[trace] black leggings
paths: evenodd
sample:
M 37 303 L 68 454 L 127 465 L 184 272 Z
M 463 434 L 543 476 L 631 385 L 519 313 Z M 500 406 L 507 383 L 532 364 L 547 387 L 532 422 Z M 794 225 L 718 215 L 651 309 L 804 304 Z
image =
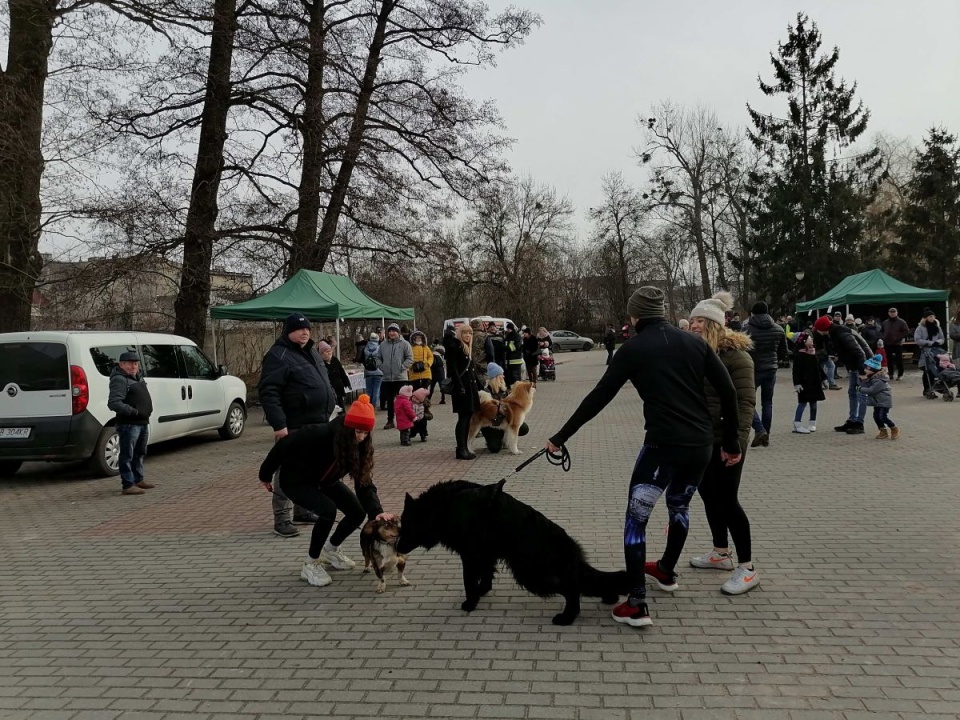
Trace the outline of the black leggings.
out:
M 466 451 L 470 424 L 473 412 L 462 412 L 457 414 L 457 421 L 455 429 L 455 435 L 458 450 Z
M 338 508 L 344 515 L 330 539 L 331 545 L 338 546 L 351 534 L 360 527 L 366 516 L 364 509 L 356 495 L 341 480 L 318 487 L 312 487 L 296 483 L 284 483 L 284 474 L 281 468 L 280 477 L 280 484 L 284 494 L 296 504 L 315 513 L 318 518 L 313 528 L 308 553 L 311 558 L 317 559 L 333 525 Z
M 732 467 L 727 467 L 721 458 L 719 445 L 715 445 L 710 463 L 699 486 L 699 493 L 703 501 L 706 517 L 712 533 L 714 548 L 728 548 L 728 529 L 736 550 L 738 562 L 742 564 L 752 561 L 752 550 L 749 518 L 737 499 L 746 452 L 744 449 L 741 461 Z

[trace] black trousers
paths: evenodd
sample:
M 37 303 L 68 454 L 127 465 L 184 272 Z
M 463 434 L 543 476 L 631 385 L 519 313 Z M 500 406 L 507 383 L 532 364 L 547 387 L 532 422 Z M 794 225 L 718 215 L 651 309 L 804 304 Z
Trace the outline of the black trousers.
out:
M 904 373 L 903 353 L 903 349 L 901 345 L 892 345 L 888 347 L 885 347 L 889 367 L 892 376 L 893 369 L 896 368 L 898 378 L 902 377 Z
M 392 423 L 395 417 L 394 402 L 397 395 L 402 387 L 409 383 L 402 381 L 384 381 L 381 385 L 381 401 L 386 400 L 387 417 L 388 423 Z
M 744 449 L 741 461 L 732 467 L 727 467 L 720 456 L 720 446 L 715 444 L 711 460 L 698 488 L 699 493 L 703 501 L 706 517 L 711 530 L 714 548 L 728 548 L 728 532 L 733 541 L 739 563 L 751 562 L 752 546 L 749 520 L 738 499 L 738 493 L 746 453 Z
M 330 539 L 332 545 L 338 546 L 363 523 L 366 516 L 364 509 L 354 492 L 340 480 L 318 487 L 308 486 L 284 477 L 284 470 L 280 470 L 280 485 L 285 495 L 297 505 L 308 509 L 316 514 L 318 518 L 313 528 L 308 553 L 312 559 L 318 558 L 335 520 L 337 510 L 343 511 L 344 516 Z
M 466 451 L 470 424 L 473 412 L 463 412 L 457 414 L 457 422 L 455 428 L 455 435 L 458 450 Z

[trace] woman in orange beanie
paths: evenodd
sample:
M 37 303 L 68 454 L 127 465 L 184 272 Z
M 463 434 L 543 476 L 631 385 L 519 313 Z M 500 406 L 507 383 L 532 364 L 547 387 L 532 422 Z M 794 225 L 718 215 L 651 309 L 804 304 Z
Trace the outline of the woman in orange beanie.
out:
M 301 569 L 301 579 L 320 588 L 332 581 L 323 566 L 328 565 L 337 570 L 352 569 L 356 563 L 345 555 L 340 546 L 347 537 L 360 527 L 365 519 L 391 519 L 394 515 L 383 512 L 372 477 L 374 454 L 371 431 L 375 425 L 374 409 L 368 396 L 363 394 L 351 405 L 347 413 L 326 424 L 306 426 L 276 442 L 262 464 L 259 473 L 260 482 L 267 491 L 273 492 L 272 477 L 279 468 L 279 485 L 285 495 L 298 505 L 314 512 L 318 518 L 314 525 L 307 557 Z M 328 541 L 338 508 L 344 516 Z M 342 480 L 348 473 L 353 480 L 354 490 L 349 489 Z

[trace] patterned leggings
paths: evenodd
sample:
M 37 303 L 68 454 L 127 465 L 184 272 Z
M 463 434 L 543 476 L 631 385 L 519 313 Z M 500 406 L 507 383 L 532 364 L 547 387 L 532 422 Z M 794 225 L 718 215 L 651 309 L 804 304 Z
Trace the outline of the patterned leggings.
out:
M 689 504 L 711 460 L 712 446 L 696 447 L 659 447 L 644 444 L 637 458 L 630 483 L 624 535 L 624 551 L 627 571 L 633 583 L 632 597 L 643 600 L 646 595 L 644 568 L 646 561 L 646 527 L 653 508 L 660 497 L 665 492 L 669 518 L 667 542 L 660 564 L 664 571 L 672 572 L 678 561 L 688 533 L 689 521 Z

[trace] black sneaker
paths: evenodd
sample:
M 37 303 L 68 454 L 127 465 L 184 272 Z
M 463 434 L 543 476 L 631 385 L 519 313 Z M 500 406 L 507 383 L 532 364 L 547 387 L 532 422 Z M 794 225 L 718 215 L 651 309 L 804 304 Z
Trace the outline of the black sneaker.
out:
M 311 512 L 307 511 L 308 512 L 294 514 L 293 519 L 293 524 L 311 525 L 316 523 L 318 519 L 317 515 Z
M 287 521 L 275 525 L 274 530 L 274 534 L 281 537 L 286 537 L 286 538 L 299 536 L 300 530 L 294 526 L 291 522 Z
M 835 426 L 834 429 L 837 432 L 847 432 L 850 428 L 852 424 L 850 421 L 846 421 L 845 423 L 839 426 Z
M 862 423 L 851 423 L 847 430 L 846 429 L 846 434 L 851 435 L 864 434 L 865 431 Z
M 755 434 L 754 439 L 751 444 L 751 448 L 755 448 L 769 445 L 769 438 L 768 433 L 764 432 L 759 432 Z

